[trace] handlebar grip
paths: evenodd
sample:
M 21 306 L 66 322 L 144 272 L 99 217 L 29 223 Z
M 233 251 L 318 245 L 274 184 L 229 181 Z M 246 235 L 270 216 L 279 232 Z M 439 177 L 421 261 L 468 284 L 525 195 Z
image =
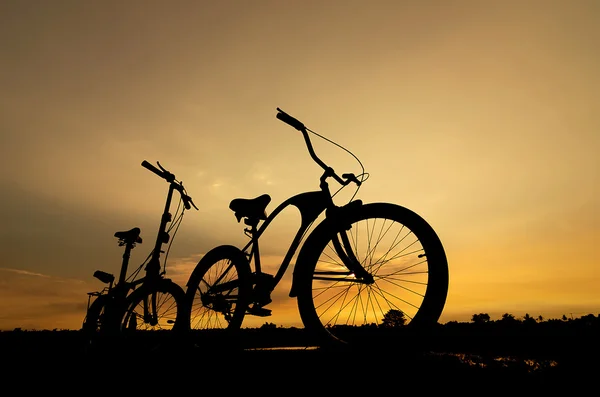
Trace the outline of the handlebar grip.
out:
M 142 166 L 151 171 L 157 175 L 161 177 L 166 179 L 164 174 L 163 171 L 160 170 L 150 163 L 148 161 L 144 160 L 141 164 Z
M 362 185 L 361 184 L 361 181 L 358 180 L 356 176 L 352 173 L 344 173 L 346 174 L 342 174 L 342 178 L 343 178 L 349 182 L 353 182 L 358 186 Z
M 276 116 L 278 119 L 298 130 L 301 131 L 305 130 L 306 128 L 303 123 L 288 114 L 284 112 L 278 108 L 277 110 L 279 111 Z

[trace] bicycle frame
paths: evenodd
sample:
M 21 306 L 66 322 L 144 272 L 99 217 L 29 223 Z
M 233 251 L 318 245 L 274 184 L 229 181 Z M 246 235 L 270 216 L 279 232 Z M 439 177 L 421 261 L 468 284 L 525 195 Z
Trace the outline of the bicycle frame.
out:
M 262 273 L 260 258 L 259 241 L 260 237 L 275 218 L 287 207 L 294 206 L 299 210 L 301 217 L 301 222 L 281 264 L 268 289 L 273 290 L 283 277 L 302 242 L 303 236 L 317 218 L 325 211 L 325 218 L 309 235 L 331 223 L 342 219 L 343 213 L 347 210 L 354 210 L 356 206 L 362 205 L 362 201 L 355 200 L 343 206 L 338 206 L 334 204 L 326 179 L 331 175 L 331 169 L 327 168 L 321 177 L 320 190 L 301 193 L 289 198 L 277 206 L 273 212 L 265 219 L 261 226 L 257 229 L 257 222 L 249 222 L 250 230 L 246 229 L 250 237 L 250 241 L 241 249 L 247 256 L 249 263 L 254 262 L 255 271 L 258 275 Z M 342 242 L 334 238 L 334 246 L 340 257 L 349 269 L 349 273 L 366 274 L 358 262 L 354 257 L 351 247 L 346 235 L 342 233 Z M 296 272 L 295 270 L 289 296 L 296 297 Z M 301 254 L 306 244 L 299 249 Z
M 259 248 L 259 238 L 270 224 L 283 210 L 289 206 L 295 206 L 299 211 L 301 215 L 301 223 L 287 252 L 273 280 L 273 287 L 278 284 L 287 270 L 295 253 L 300 245 L 303 236 L 306 231 L 322 212 L 332 205 L 331 197 L 323 191 L 315 191 L 309 192 L 301 193 L 288 199 L 282 203 L 271 213 L 260 227 L 251 226 L 250 234 L 251 238 L 247 245 L 241 250 L 247 253 L 250 262 L 254 260 L 255 271 L 260 274 L 261 270 L 261 266 Z
M 174 188 L 172 183 L 169 188 L 166 201 L 165 208 L 162 215 L 158 233 L 156 239 L 154 248 L 151 253 L 151 256 L 145 268 L 146 275 L 140 278 L 136 278 L 131 281 L 127 281 L 128 268 L 131 251 L 135 247 L 135 242 L 120 240 L 120 245 L 125 245 L 125 251 L 123 255 L 123 260 L 118 281 L 113 287 L 109 285 L 109 290 L 118 290 L 122 288 L 125 292 L 133 288 L 142 283 L 151 281 L 163 275 L 166 271 L 160 272 L 160 257 L 162 245 L 169 242 L 170 237 L 166 230 L 167 223 L 171 221 L 172 216 L 169 212 L 173 194 Z M 93 276 L 101 281 L 111 284 L 112 282 L 104 272 L 96 271 Z
M 251 237 L 250 241 L 241 249 L 247 256 L 250 264 L 253 260 L 256 274 L 262 272 L 260 259 L 259 242 L 260 237 L 272 221 L 288 206 L 295 206 L 301 214 L 301 222 L 281 264 L 272 281 L 271 290 L 275 288 L 286 272 L 295 254 L 300 246 L 300 254 L 308 244 L 301 245 L 303 237 L 314 221 L 325 211 L 326 217 L 309 235 L 305 241 L 314 233 L 337 221 L 341 220 L 345 211 L 354 211 L 356 206 L 362 205 L 362 201 L 356 200 L 340 207 L 333 205 L 331 196 L 325 191 L 313 191 L 298 194 L 281 203 L 266 219 L 259 229 L 254 226 L 248 231 Z M 339 256 L 349 269 L 348 274 L 354 273 L 363 275 L 362 268 L 352 253 L 352 249 L 345 233 L 341 233 L 342 241 L 334 237 L 333 244 Z M 289 296 L 296 297 L 296 271 L 295 269 Z

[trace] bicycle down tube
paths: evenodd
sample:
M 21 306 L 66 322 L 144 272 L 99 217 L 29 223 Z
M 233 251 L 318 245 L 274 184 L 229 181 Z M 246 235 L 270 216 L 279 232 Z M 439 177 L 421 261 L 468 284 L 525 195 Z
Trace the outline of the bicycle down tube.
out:
M 282 203 L 272 212 L 258 229 L 251 231 L 252 237 L 242 250 L 245 252 L 250 248 L 250 260 L 254 259 L 255 268 L 256 272 L 261 272 L 261 267 L 259 251 L 259 239 L 268 226 L 277 216 L 281 212 L 290 205 L 296 207 L 300 211 L 301 217 L 301 223 L 287 252 L 273 280 L 273 287 L 277 285 L 284 275 L 290 263 L 302 240 L 304 233 L 323 211 L 327 209 L 331 204 L 331 197 L 322 191 L 314 191 L 299 194 L 288 199 Z

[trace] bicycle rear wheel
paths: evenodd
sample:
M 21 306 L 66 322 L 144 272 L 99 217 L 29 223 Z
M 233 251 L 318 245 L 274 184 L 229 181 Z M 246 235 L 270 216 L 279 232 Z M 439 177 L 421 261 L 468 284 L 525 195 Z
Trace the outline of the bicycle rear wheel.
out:
M 235 246 L 223 245 L 212 249 L 201 259 L 192 273 L 187 284 L 186 293 L 189 311 L 190 327 L 193 334 L 197 334 L 197 331 L 218 330 L 236 331 L 240 329 L 245 315 L 252 291 L 250 266 L 243 252 Z
M 369 203 L 347 214 L 329 228 L 315 231 L 306 242 L 306 248 L 298 260 L 299 271 L 298 300 L 299 312 L 306 328 L 314 332 L 324 344 L 345 345 L 373 345 L 377 339 L 391 329 L 415 329 L 423 330 L 437 323 L 445 304 L 448 288 L 448 263 L 442 243 L 430 225 L 417 214 L 403 207 L 388 203 Z M 360 267 L 351 272 L 343 262 L 348 258 L 355 258 Z M 345 243 L 343 238 L 344 232 L 347 237 Z
M 108 297 L 105 295 L 98 295 L 95 299 L 91 304 L 87 310 L 86 316 L 83 323 L 82 327 L 82 331 L 87 335 L 91 337 L 101 330 L 103 321 L 104 313 Z
M 110 298 L 106 295 L 98 295 L 88 308 L 81 330 L 84 341 L 84 346 L 86 350 L 94 347 L 98 344 L 100 337 L 101 339 L 102 332 L 108 332 L 109 324 L 106 313 Z

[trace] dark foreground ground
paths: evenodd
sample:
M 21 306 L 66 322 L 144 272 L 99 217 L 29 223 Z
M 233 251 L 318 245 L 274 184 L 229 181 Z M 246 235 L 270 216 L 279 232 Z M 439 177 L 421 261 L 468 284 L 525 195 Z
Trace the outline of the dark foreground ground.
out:
M 220 392 L 226 395 L 241 392 L 251 394 L 316 394 L 400 393 L 414 390 L 424 392 L 463 392 L 469 394 L 551 394 L 587 390 L 597 393 L 599 344 L 596 330 L 573 330 L 557 332 L 512 332 L 497 329 L 481 330 L 457 326 L 453 329 L 446 328 L 427 335 L 414 335 L 398 333 L 375 333 L 367 335 L 370 342 L 353 349 L 331 350 L 315 345 L 298 329 L 248 330 L 234 341 L 224 334 L 198 334 L 192 343 L 155 342 L 151 344 L 128 341 L 121 344 L 108 344 L 92 350 L 85 344 L 79 331 L 13 331 L 0 333 L 0 345 L 3 367 L 0 377 L 4 386 L 13 383 L 22 390 L 33 392 L 38 389 L 47 393 L 55 391 L 65 394 L 103 394 L 113 391 L 159 394 Z

